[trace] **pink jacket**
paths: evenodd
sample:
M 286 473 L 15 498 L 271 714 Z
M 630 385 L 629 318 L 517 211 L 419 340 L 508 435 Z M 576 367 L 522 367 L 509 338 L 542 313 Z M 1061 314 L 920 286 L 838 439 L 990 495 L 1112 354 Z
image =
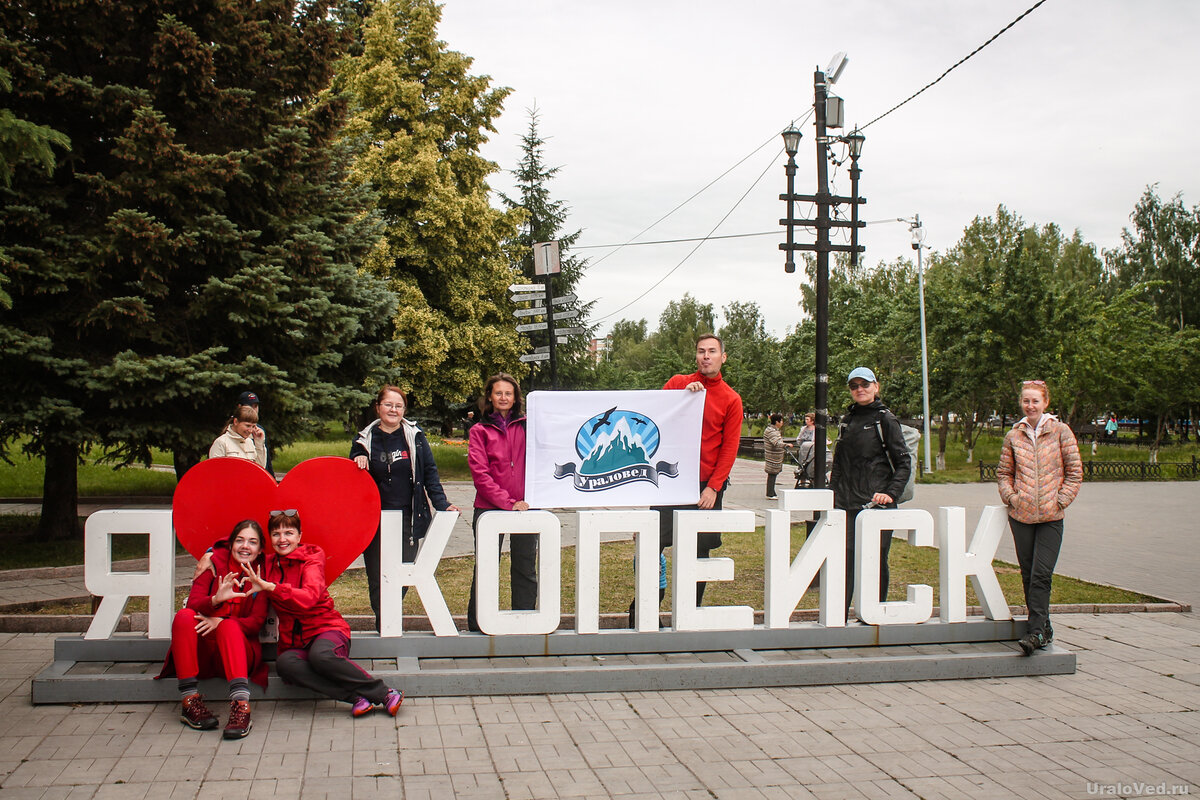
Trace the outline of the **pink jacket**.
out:
M 997 473 L 1000 498 L 1009 508 L 1009 515 L 1018 522 L 1032 524 L 1063 519 L 1066 507 L 1076 498 L 1082 483 L 1082 467 L 1078 446 L 1069 426 L 1053 417 L 1048 417 L 1034 441 L 1029 423 L 1022 419 L 1007 433 L 1003 443 Z
M 469 434 L 468 463 L 476 490 L 474 508 L 512 510 L 515 503 L 524 499 L 526 435 L 524 416 L 510 421 L 503 430 L 493 419 L 485 419 L 472 427 Z

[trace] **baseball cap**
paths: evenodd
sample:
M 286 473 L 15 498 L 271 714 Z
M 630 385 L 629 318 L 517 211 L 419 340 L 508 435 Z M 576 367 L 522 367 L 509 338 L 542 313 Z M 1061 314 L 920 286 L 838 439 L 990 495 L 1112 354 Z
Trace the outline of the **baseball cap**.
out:
M 259 400 L 256 394 L 247 390 L 239 396 L 237 403 L 239 405 L 259 405 Z
M 866 367 L 857 367 L 851 371 L 847 379 L 848 384 L 856 378 L 863 379 L 870 383 L 874 383 L 877 382 L 876 377 L 871 369 Z

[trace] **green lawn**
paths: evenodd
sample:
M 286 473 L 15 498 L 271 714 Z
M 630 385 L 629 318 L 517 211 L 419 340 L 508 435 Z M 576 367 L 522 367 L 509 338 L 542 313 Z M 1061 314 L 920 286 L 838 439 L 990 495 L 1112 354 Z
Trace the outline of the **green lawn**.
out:
M 116 469 L 111 465 L 100 463 L 103 453 L 97 449 L 88 453 L 78 470 L 79 497 L 108 496 L 168 496 L 173 494 L 176 483 L 174 473 L 146 469 L 138 465 Z M 9 451 L 13 464 L 0 463 L 0 497 L 33 498 L 41 496 L 45 465 L 41 458 L 29 458 L 18 452 Z M 347 456 L 350 448 L 350 436 L 340 440 L 318 439 L 303 441 L 278 449 L 272 465 L 277 472 L 286 472 L 302 461 L 319 456 Z M 439 436 L 429 436 L 430 443 L 443 480 L 469 480 L 465 442 L 453 440 L 444 442 Z M 172 462 L 170 454 L 153 451 L 154 463 L 169 466 Z

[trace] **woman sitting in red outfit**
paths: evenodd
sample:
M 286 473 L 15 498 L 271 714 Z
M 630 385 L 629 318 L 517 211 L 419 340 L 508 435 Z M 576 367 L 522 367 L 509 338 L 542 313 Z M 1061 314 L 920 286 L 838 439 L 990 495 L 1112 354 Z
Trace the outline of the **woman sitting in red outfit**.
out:
M 279 619 L 279 640 L 276 670 L 285 683 L 303 686 L 332 698 L 351 704 L 352 715 L 358 717 L 371 712 L 375 705 L 381 705 L 394 717 L 399 711 L 404 695 L 370 674 L 349 658 L 351 632 L 348 624 L 335 607 L 325 581 L 325 553 L 321 547 L 302 543 L 300 514 L 296 509 L 270 511 L 268 527 L 273 552 L 264 569 L 243 566 L 243 571 L 250 585 L 264 595 L 269 594 Z
M 250 730 L 249 679 L 265 689 L 267 684 L 267 669 L 263 660 L 258 635 L 267 615 L 267 593 L 240 591 L 251 586 L 244 579 L 243 568 L 262 565 L 263 533 L 259 524 L 251 519 L 236 524 L 227 540 L 218 543 L 211 554 L 212 570 L 204 570 L 194 580 L 186 606 L 176 614 L 172 627 L 172 640 L 160 678 L 173 674 L 177 676 L 182 700 L 182 723 L 199 730 L 214 730 L 220 722 L 206 707 L 198 689 L 198 679 L 223 676 L 228 680 L 231 707 L 223 738 L 234 739 L 245 737 Z

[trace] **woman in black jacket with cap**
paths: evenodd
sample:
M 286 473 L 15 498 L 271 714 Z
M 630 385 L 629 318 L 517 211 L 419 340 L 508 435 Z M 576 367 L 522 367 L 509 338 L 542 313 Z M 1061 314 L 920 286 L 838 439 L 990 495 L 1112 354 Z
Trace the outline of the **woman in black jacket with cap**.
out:
M 853 597 L 855 568 L 855 523 L 859 512 L 866 508 L 897 508 L 896 500 L 905 486 L 911 470 L 910 460 L 898 419 L 879 401 L 879 386 L 873 371 L 865 367 L 857 367 L 848 375 L 848 385 L 853 401 L 841 422 L 833 460 L 830 484 L 834 492 L 834 507 L 846 511 L 846 606 L 848 611 Z M 880 601 L 886 601 L 889 579 L 888 556 L 891 543 L 891 531 L 883 531 L 880 544 Z

